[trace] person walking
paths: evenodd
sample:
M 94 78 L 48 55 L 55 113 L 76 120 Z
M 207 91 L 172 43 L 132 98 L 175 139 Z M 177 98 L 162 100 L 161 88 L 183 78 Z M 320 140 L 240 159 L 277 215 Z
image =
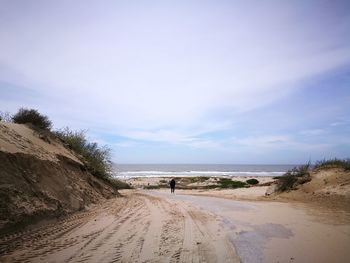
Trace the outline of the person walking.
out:
M 174 178 L 170 181 L 171 193 L 174 193 L 175 189 L 176 182 L 175 182 Z

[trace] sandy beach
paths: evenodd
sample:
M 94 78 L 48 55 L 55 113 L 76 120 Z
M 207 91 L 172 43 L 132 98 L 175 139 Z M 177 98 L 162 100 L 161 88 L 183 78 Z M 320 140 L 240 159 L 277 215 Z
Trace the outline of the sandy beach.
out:
M 22 232 L 0 238 L 1 262 L 347 262 L 350 256 L 350 214 L 339 211 L 314 210 L 305 205 L 255 201 L 236 201 L 213 197 L 184 194 L 184 190 L 173 195 L 164 190 L 123 190 L 121 198 L 115 198 L 59 221 L 37 226 Z
M 204 188 L 207 186 L 217 184 L 220 178 L 230 178 L 231 180 L 245 182 L 249 179 L 258 179 L 260 184 L 264 184 L 269 183 L 274 181 L 273 176 L 262 176 L 258 177 L 248 176 L 232 176 L 222 177 L 224 176 L 212 177 L 200 176 L 184 177 L 178 176 L 180 177 L 175 177 L 177 184 L 177 188 L 192 188 L 190 189 L 199 188 Z M 124 181 L 136 188 L 143 188 L 161 186 L 159 187 L 167 188 L 172 177 L 133 177 L 124 179 L 120 178 L 119 179 Z
M 1 194 L 8 199 L 1 199 L 2 219 L 2 231 L 0 235 L 0 262 L 220 262 L 347 262 L 350 257 L 350 190 L 349 171 L 337 167 L 310 170 L 310 180 L 292 187 L 289 191 L 267 195 L 268 189 L 276 185 L 276 179 L 271 176 L 214 176 L 176 177 L 176 194 L 170 194 L 169 183 L 171 177 L 132 177 L 124 180 L 135 189 L 116 190 L 106 181 L 90 175 L 74 153 L 58 140 L 50 137 L 40 139 L 42 135 L 24 126 L 13 124 L 0 124 Z M 248 179 L 257 179 L 254 185 L 248 183 Z

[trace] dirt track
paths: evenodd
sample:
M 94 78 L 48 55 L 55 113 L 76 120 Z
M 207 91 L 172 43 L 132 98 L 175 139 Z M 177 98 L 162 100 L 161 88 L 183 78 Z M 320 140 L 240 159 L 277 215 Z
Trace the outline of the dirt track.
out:
M 63 220 L 40 229 L 24 232 L 4 237 L 0 241 L 0 261 L 19 262 L 230 262 L 239 261 L 235 254 L 232 244 L 226 239 L 223 227 L 211 213 L 205 213 L 183 202 L 169 201 L 163 198 L 139 194 L 135 194 L 126 197 L 110 200 L 102 206 L 94 208 L 87 212 L 82 212 Z
M 128 191 L 123 198 L 112 199 L 99 206 L 93 207 L 88 211 L 78 213 L 55 223 L 0 238 L 0 262 L 240 262 L 348 262 L 350 255 L 350 215 L 343 211 L 313 210 L 308 206 L 273 202 L 244 202 L 211 197 L 195 196 L 180 194 L 171 195 L 168 191 L 148 191 L 142 192 Z

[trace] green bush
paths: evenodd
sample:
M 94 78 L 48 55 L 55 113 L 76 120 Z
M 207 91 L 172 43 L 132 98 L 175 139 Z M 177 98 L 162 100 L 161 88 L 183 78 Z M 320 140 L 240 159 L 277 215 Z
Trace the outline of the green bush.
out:
M 27 124 L 29 123 L 33 125 L 33 126 L 43 130 L 50 130 L 52 126 L 52 123 L 46 115 L 44 115 L 40 114 L 37 110 L 33 109 L 20 108 L 16 114 L 12 117 L 13 122 L 20 124 Z
M 294 185 L 297 181 L 298 180 L 296 176 L 290 173 L 292 172 L 288 171 L 287 173 L 280 177 L 279 177 L 277 185 L 277 191 L 282 192 L 293 189 Z
M 277 182 L 277 188 L 276 190 L 280 192 L 288 191 L 293 189 L 298 185 L 303 184 L 310 181 L 311 179 L 309 171 L 310 169 L 310 163 L 303 165 L 296 167 L 295 167 L 291 170 L 287 171 L 283 176 L 278 177 Z
M 112 169 L 110 152 L 111 150 L 107 146 L 101 147 L 97 145 L 99 144 L 88 142 L 84 131 L 72 131 L 67 127 L 63 129 L 55 132 L 56 136 L 69 146 L 68 147 L 77 153 L 82 156 L 83 160 L 87 167 L 90 172 L 94 175 L 98 177 L 108 177 Z
M 258 180 L 253 178 L 254 179 L 250 179 L 246 180 L 246 184 L 247 183 L 251 185 L 255 185 L 259 183 L 259 181 Z
M 326 159 L 319 161 L 316 162 L 314 168 L 318 169 L 319 168 L 342 168 L 346 170 L 350 170 L 350 159 L 339 159 L 336 158 L 327 160 Z
M 238 188 L 245 187 L 246 185 L 246 183 L 241 181 L 233 181 L 232 179 L 228 178 L 220 178 L 218 187 L 223 188 Z

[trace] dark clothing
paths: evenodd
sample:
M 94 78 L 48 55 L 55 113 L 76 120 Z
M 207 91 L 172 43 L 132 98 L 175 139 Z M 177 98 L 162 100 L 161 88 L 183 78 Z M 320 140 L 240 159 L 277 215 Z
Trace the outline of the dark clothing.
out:
M 174 193 L 176 181 L 175 183 L 175 180 L 173 179 L 170 181 L 171 193 Z

